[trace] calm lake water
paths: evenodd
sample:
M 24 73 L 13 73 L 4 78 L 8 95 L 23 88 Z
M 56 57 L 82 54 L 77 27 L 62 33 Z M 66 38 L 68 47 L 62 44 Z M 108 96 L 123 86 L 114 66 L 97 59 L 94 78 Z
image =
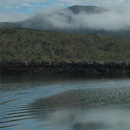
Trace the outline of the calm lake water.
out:
M 95 78 L 76 77 L 58 76 L 29 76 L 8 76 L 0 77 L 0 130 L 130 130 L 130 110 L 129 99 L 126 103 L 125 100 L 130 97 L 129 93 L 125 94 L 125 89 L 129 90 L 130 86 L 130 78 L 101 78 L 103 77 Z M 122 97 L 122 102 L 116 100 L 116 96 L 114 100 L 115 104 L 111 104 L 108 100 L 105 105 L 99 105 L 95 106 L 94 104 L 90 105 L 85 104 L 73 106 L 58 106 L 54 104 L 55 108 L 47 104 L 44 106 L 44 102 L 49 100 L 54 99 L 55 95 L 68 91 L 83 90 L 87 90 L 92 89 L 90 90 L 100 89 L 100 95 L 97 95 L 97 97 L 103 94 L 102 90 L 107 88 L 111 89 L 116 88 L 116 90 L 120 89 L 119 93 Z M 62 93 L 56 102 L 62 102 Z M 91 100 L 88 98 L 84 100 L 90 100 L 90 104 L 92 99 L 95 95 L 90 94 Z M 113 93 L 110 90 L 107 97 L 110 98 Z M 66 99 L 69 98 L 73 101 L 70 96 L 66 94 Z M 97 99 L 98 101 L 102 99 Z

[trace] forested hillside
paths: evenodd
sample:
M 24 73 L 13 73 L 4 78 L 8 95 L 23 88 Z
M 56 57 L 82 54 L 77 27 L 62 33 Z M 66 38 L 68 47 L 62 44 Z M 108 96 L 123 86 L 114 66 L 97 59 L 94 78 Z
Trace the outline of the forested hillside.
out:
M 95 62 L 100 63 L 112 63 L 110 62 L 119 63 L 130 63 L 130 40 L 120 39 L 122 38 L 105 36 L 98 34 L 92 35 L 88 35 L 74 34 L 66 33 L 48 32 L 36 30 L 22 29 L 11 28 L 1 29 L 0 32 L 0 61 L 1 63 L 5 63 L 10 62 L 15 63 L 15 62 L 28 64 L 31 63 L 37 63 L 37 64 L 46 62 L 50 63 L 55 62 L 59 63 L 60 62 L 73 63 L 71 62 L 80 63 L 91 63 Z

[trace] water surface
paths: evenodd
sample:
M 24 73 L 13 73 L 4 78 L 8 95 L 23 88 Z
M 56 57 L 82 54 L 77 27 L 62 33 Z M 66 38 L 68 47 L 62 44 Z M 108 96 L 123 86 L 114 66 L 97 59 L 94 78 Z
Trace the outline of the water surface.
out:
M 8 76 L 0 77 L 0 129 L 3 130 L 125 130 L 130 130 L 130 110 L 129 99 L 126 103 L 125 100 L 121 103 L 113 104 L 108 103 L 104 105 L 100 105 L 96 106 L 95 104 L 91 105 L 84 104 L 80 105 L 60 106 L 55 105 L 55 107 L 48 105 L 44 106 L 43 104 L 47 98 L 55 97 L 55 95 L 70 91 L 77 90 L 100 89 L 101 91 L 105 88 L 113 89 L 129 90 L 130 84 L 130 78 L 100 78 L 102 77 L 96 78 L 75 77 L 59 76 L 42 76 L 44 75 L 36 76 L 29 76 Z M 124 99 L 126 98 L 125 91 L 119 91 L 125 93 L 120 95 L 122 95 Z M 114 93 L 109 93 L 108 97 L 112 95 Z M 62 99 L 58 99 L 57 98 L 58 102 Z M 91 97 L 95 95 L 91 95 Z M 70 98 L 72 97 L 67 97 Z

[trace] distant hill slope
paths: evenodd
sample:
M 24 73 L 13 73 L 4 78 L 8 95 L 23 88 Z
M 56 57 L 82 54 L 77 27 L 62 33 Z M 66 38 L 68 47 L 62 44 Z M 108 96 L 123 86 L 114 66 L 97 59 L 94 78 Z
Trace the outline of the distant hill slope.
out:
M 47 63 L 56 62 L 72 62 L 79 63 L 77 62 L 84 63 L 91 63 L 95 62 L 100 63 L 108 63 L 112 62 L 117 63 L 130 63 L 130 40 L 126 40 L 121 38 L 115 37 L 104 36 L 99 34 L 89 35 L 64 33 L 50 32 L 40 31 L 36 30 L 22 29 L 9 28 L 7 29 L 1 29 L 0 32 L 0 63 L 9 62 L 18 62 L 27 64 L 30 63 L 36 63 L 49 62 Z
M 93 29 L 86 27 L 88 26 L 83 24 L 85 23 L 79 23 L 82 22 L 84 19 L 84 15 L 85 13 L 85 17 L 96 14 L 101 14 L 105 12 L 109 11 L 109 10 L 102 7 L 92 6 L 80 6 L 76 5 L 68 8 L 54 11 L 51 11 L 47 13 L 40 14 L 25 20 L 20 22 L 8 22 L 0 23 L 0 28 L 11 27 L 25 28 L 34 29 L 44 30 L 62 32 L 80 33 L 83 34 L 100 34 L 113 36 L 117 36 L 125 38 L 130 39 L 130 31 L 129 27 L 127 30 L 119 30 L 109 31 L 101 29 Z M 77 16 L 81 15 L 80 18 Z M 77 21 L 78 18 L 78 23 Z M 86 23 L 87 25 L 87 20 Z
M 85 12 L 89 14 L 101 13 L 106 11 L 108 10 L 102 7 L 94 6 L 84 6 L 74 5 L 76 6 L 72 6 L 67 9 L 71 10 L 74 14 L 78 14 L 82 12 Z

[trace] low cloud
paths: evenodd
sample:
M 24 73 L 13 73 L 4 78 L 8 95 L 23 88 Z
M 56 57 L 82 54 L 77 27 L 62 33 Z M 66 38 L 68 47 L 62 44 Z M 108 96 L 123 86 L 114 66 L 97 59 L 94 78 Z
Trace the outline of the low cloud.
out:
M 27 19 L 22 25 L 22 27 L 44 29 L 48 30 L 61 29 L 61 30 L 66 29 L 66 30 L 71 29 L 87 29 L 96 30 L 115 31 L 130 30 L 130 16 L 129 18 L 130 11 L 130 7 L 129 5 L 127 6 L 122 6 L 104 7 L 106 9 L 100 12 L 90 13 L 84 12 L 86 11 L 81 11 L 78 13 L 77 14 L 72 11 L 73 10 L 67 9 L 63 9 L 59 8 L 57 9 L 53 7 L 54 8 L 47 8 L 36 13 L 32 15 L 33 14 L 17 13 L 7 13 L 9 14 L 0 13 L 0 21 L 3 22 L 8 22 L 8 21 L 12 22 L 21 21 Z
M 105 9 L 108 11 L 104 11 L 100 13 L 88 13 L 84 11 L 81 12 L 77 14 L 74 13 L 68 9 L 68 10 L 53 11 L 53 13 L 46 13 L 44 12 L 41 16 L 44 20 L 43 24 L 42 26 L 47 28 L 47 27 L 63 29 L 80 29 L 78 28 L 89 29 L 100 30 L 115 31 L 126 30 L 130 29 L 130 20 L 129 13 L 130 15 L 130 10 L 129 6 L 122 6 L 117 7 L 110 7 Z

